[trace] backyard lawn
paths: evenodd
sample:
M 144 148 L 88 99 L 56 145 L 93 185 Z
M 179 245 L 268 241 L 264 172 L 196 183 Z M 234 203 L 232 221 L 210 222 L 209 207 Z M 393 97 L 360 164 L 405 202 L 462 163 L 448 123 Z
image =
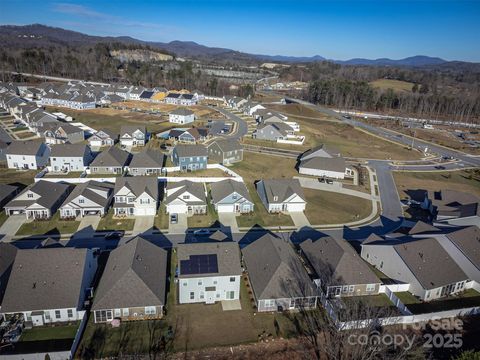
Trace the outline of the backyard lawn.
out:
M 307 204 L 305 212 L 306 215 L 312 225 L 337 224 L 350 222 L 360 220 L 369 216 L 372 210 L 372 206 L 371 201 L 365 199 L 337 193 L 304 188 L 303 190 L 307 200 Z
M 135 219 L 129 218 L 113 218 L 113 213 L 114 215 L 113 209 L 110 209 L 107 214 L 107 215 L 102 218 L 101 219 L 98 225 L 97 230 L 102 231 L 108 231 L 119 230 L 128 231 L 132 231 L 135 223 Z
M 46 326 L 34 327 L 31 329 L 27 329 L 23 330 L 20 341 L 41 341 L 46 340 L 67 339 L 71 339 L 75 338 L 75 337 L 79 323 L 72 324 L 56 326 Z
M 13 169 L 1 168 L 0 171 L 0 183 L 5 184 L 14 184 L 18 183 L 19 184 L 26 185 L 30 184 L 34 182 L 34 178 L 38 171 L 34 170 L 17 170 Z
M 77 230 L 80 223 L 79 221 L 65 220 L 60 220 L 58 211 L 51 219 L 47 220 L 40 220 L 29 222 L 24 223 L 19 229 L 16 234 L 18 236 L 41 235 L 70 234 L 75 233 Z
M 255 187 L 253 183 L 246 183 L 247 188 L 250 194 L 251 199 L 254 203 L 254 212 L 247 214 L 243 214 L 237 217 L 237 223 L 239 227 L 251 227 L 257 225 L 264 227 L 275 226 L 293 226 L 294 224 L 290 216 L 283 214 L 269 214 L 265 207 L 261 201 L 256 191 Z
M 58 172 L 50 172 L 45 175 L 45 177 L 56 178 L 80 178 L 80 174 L 81 176 L 82 172 L 72 172 L 74 171 L 66 173 Z
M 407 308 L 414 314 L 428 313 L 456 309 L 468 308 L 476 306 L 480 306 L 480 293 L 473 289 L 469 289 L 456 296 L 451 296 L 441 299 L 435 300 L 428 302 L 423 302 L 421 301 L 409 292 L 398 292 L 394 294 L 407 306 Z

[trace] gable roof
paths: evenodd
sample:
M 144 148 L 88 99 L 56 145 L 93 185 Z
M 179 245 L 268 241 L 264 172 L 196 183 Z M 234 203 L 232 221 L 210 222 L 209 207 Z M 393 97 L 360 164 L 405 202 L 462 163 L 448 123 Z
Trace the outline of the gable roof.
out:
M 469 279 L 467 276 L 445 250 L 439 243 L 437 239 L 430 238 L 424 239 L 417 239 L 393 245 L 394 249 L 417 279 L 424 289 L 432 289 Z
M 41 146 L 44 145 L 43 141 L 39 140 L 35 140 L 23 141 L 15 140 L 10 144 L 7 150 L 7 154 L 15 155 L 19 154 L 20 155 L 36 155 L 38 152 Z
M 177 108 L 169 113 L 169 114 L 176 115 L 185 116 L 189 116 L 194 114 L 194 112 L 188 109 L 184 108 Z
M 313 295 L 314 291 L 313 284 L 301 262 L 290 244 L 283 240 L 275 237 L 270 234 L 265 234 L 260 238 L 242 249 L 242 253 L 253 289 L 257 300 L 282 298 L 303 297 Z
M 114 194 L 117 194 L 123 187 L 127 187 L 134 195 L 138 197 L 145 192 L 149 195 L 156 201 L 158 200 L 158 179 L 155 177 L 138 176 L 136 177 L 118 177 L 115 183 Z
M 240 250 L 238 244 L 235 242 L 222 242 L 220 243 L 183 243 L 177 245 L 177 256 L 179 268 L 179 278 L 187 278 L 203 276 L 232 276 L 241 275 L 242 271 L 240 263 Z M 201 256 L 204 255 L 215 255 L 217 262 L 217 272 L 200 273 L 202 272 L 190 273 L 187 270 L 188 263 L 192 256 Z
M 415 225 L 409 230 L 408 234 L 411 235 L 415 235 L 425 233 L 431 233 L 438 232 L 441 230 L 436 227 L 430 224 L 428 224 L 422 221 L 417 221 Z
M 461 229 L 448 234 L 446 236 L 451 242 L 455 244 L 458 249 L 480 270 L 480 229 L 476 226 L 472 226 L 465 228 Z
M 187 192 L 191 194 L 200 200 L 200 202 L 196 202 L 201 205 L 206 204 L 207 200 L 203 183 L 193 182 L 188 180 L 184 180 L 179 182 L 169 182 L 167 185 L 167 191 L 173 189 L 178 189 L 172 193 L 165 199 L 165 203 L 168 204 L 177 199 L 180 194 Z M 189 201 L 189 204 L 195 204 L 195 202 Z
M 344 173 L 345 171 L 345 159 L 342 157 L 315 157 L 305 160 L 301 161 L 299 168 L 306 168 L 320 170 L 324 170 L 337 172 Z
M 57 145 L 52 145 L 51 150 L 50 157 L 83 157 L 85 153 L 87 150 L 87 145 L 83 144 L 55 144 Z
M 316 240 L 308 239 L 300 244 L 300 248 L 314 269 L 316 273 L 327 286 L 339 284 L 346 285 L 369 284 L 380 283 L 379 279 L 364 261 L 356 252 L 346 240 L 337 240 L 330 237 L 326 236 Z
M 268 203 L 279 203 L 283 202 L 289 198 L 293 195 L 297 195 L 304 201 L 306 201 L 306 198 L 300 184 L 299 179 L 271 179 L 261 180 L 257 185 L 257 189 L 263 185 L 267 199 Z M 276 195 L 277 199 L 273 199 Z
M 109 204 L 113 191 L 114 185 L 110 183 L 106 182 L 99 182 L 94 180 L 90 180 L 90 181 L 76 185 L 72 192 L 69 195 L 63 203 L 61 207 L 66 205 L 79 196 L 82 196 L 103 207 L 105 207 Z M 99 195 L 95 190 L 105 191 L 109 194 L 105 197 Z
M 125 134 L 133 134 L 135 131 L 139 130 L 144 134 L 146 134 L 146 130 L 145 126 L 137 125 L 139 126 L 125 125 L 123 126 L 121 126 L 120 132 L 120 136 L 122 136 Z
M 303 153 L 300 158 L 301 161 L 316 157 L 338 157 L 342 155 L 340 153 L 336 148 L 322 144 L 320 145 L 315 147 Z
M 148 148 L 143 150 L 143 151 L 139 153 L 133 154 L 132 159 L 129 165 L 130 168 L 162 168 L 164 159 L 164 154 L 159 151 Z
M 219 139 L 212 142 L 208 145 L 209 148 L 215 144 L 219 147 L 221 151 L 226 152 L 228 152 L 238 150 L 243 150 L 243 146 L 236 140 L 226 139 Z
M 9 243 L 4 242 L 0 242 L 0 278 L 2 277 L 10 271 L 14 262 L 16 255 L 18 249 L 13 245 Z M 0 306 L 2 304 L 3 296 L 3 292 L 0 291 Z M 4 285 L 6 284 L 0 284 L 0 290 Z M 8 282 L 8 277 L 5 281 Z
M 160 306 L 165 305 L 165 299 L 167 272 L 167 251 L 140 237 L 136 237 L 125 244 L 118 247 L 111 252 L 96 292 L 92 308 L 94 310 L 134 307 L 155 306 Z
M 225 198 L 235 192 L 250 202 L 252 202 L 248 190 L 246 186 L 243 182 L 235 181 L 230 179 L 226 179 L 221 181 L 212 183 L 211 186 L 211 195 L 213 203 L 217 203 Z
M 174 151 L 176 151 L 178 157 L 184 157 L 203 156 L 207 156 L 208 154 L 207 149 L 205 146 L 201 145 L 189 145 L 179 144 L 175 146 Z
M 16 191 L 17 191 L 18 187 L 16 186 L 5 184 L 0 184 L 0 202 L 7 198 L 11 195 Z
M 130 157 L 130 153 L 129 153 L 118 148 L 118 147 L 113 146 L 108 149 L 102 152 L 94 159 L 90 165 L 90 167 L 112 167 L 110 166 L 122 167 L 127 165 L 129 161 Z
M 84 290 L 82 287 L 84 271 L 86 265 L 88 249 L 81 249 L 61 247 L 62 248 L 18 249 L 2 305 L 2 312 L 7 313 L 50 309 L 77 308 L 82 305 L 79 301 Z
M 58 201 L 60 197 L 64 195 L 70 189 L 70 185 L 65 183 L 44 181 L 45 180 L 41 180 L 37 182 L 30 185 L 26 188 L 15 198 L 8 203 L 5 207 L 26 207 L 36 203 L 46 208 L 51 209 L 54 204 Z M 21 200 L 17 200 L 19 196 L 29 191 L 31 191 L 36 194 L 40 196 L 38 199 Z

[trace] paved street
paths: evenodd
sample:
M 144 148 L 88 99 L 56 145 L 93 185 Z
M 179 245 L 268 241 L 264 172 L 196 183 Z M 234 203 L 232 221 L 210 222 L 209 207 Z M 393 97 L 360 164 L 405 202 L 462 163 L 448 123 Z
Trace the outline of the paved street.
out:
M 224 115 L 230 120 L 236 123 L 236 128 L 235 132 L 228 134 L 222 136 L 227 137 L 225 138 L 239 139 L 246 135 L 248 131 L 248 126 L 246 122 L 238 116 L 220 107 L 214 107 L 216 108 L 211 108 L 218 111 Z

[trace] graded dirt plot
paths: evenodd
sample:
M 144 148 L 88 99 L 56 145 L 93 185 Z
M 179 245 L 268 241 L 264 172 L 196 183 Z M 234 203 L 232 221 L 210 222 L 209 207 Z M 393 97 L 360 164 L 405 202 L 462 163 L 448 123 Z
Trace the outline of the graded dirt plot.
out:
M 180 106 L 172 104 L 157 103 L 153 103 L 141 101 L 128 100 L 124 102 L 119 103 L 115 103 L 114 106 L 123 108 L 132 109 L 139 109 L 149 111 L 159 111 L 163 113 L 168 113 L 178 108 L 187 108 L 195 113 L 196 118 L 224 118 L 222 114 L 206 106 L 198 105 L 188 106 Z
M 290 103 L 292 104 L 287 104 L 283 105 L 279 104 L 269 104 L 268 108 L 279 112 L 283 114 L 288 116 L 292 116 L 300 118 L 306 117 L 307 118 L 313 118 L 323 120 L 330 120 L 336 122 L 340 121 L 339 120 L 332 118 L 309 107 L 299 104 Z
M 152 132 L 158 132 L 167 130 L 173 127 L 174 124 L 170 124 L 167 119 L 163 119 L 158 115 L 152 115 L 124 110 L 120 110 L 109 108 L 98 108 L 90 110 L 85 110 L 81 111 L 62 108 L 51 108 L 46 109 L 50 112 L 60 111 L 74 118 L 74 122 L 81 122 L 84 124 L 97 130 L 105 128 L 113 131 L 119 133 L 121 126 L 128 125 L 143 125 L 147 127 L 147 131 Z
M 480 197 L 480 178 L 476 175 L 474 171 L 470 171 L 432 172 L 393 172 L 394 178 L 400 198 L 411 198 L 411 196 L 415 190 L 426 190 L 437 191 L 443 189 L 450 189 L 474 194 Z
M 374 81 L 370 82 L 370 85 L 376 88 L 384 90 L 390 89 L 395 91 L 404 92 L 411 92 L 414 85 L 414 83 L 404 81 L 389 79 L 379 79 Z
M 365 218 L 370 215 L 372 208 L 371 201 L 364 199 L 347 195 L 336 193 L 317 190 L 304 188 L 304 192 L 307 202 L 305 213 L 309 221 L 313 225 L 321 225 L 346 223 L 360 220 Z

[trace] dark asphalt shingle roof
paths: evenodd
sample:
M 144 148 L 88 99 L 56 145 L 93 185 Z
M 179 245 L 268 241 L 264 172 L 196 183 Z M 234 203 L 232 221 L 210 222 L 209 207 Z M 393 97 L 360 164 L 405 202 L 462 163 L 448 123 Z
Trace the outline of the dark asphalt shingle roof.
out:
M 51 150 L 50 157 L 83 157 L 87 150 L 87 145 L 81 144 L 57 144 L 51 146 Z
M 299 166 L 301 168 L 305 168 L 318 170 L 322 170 L 338 172 L 343 173 L 345 172 L 345 162 L 344 158 L 340 157 L 333 157 L 329 158 L 325 157 L 313 157 L 315 158 L 310 158 L 301 162 Z
M 107 150 L 103 151 L 94 159 L 90 165 L 90 167 L 122 167 L 127 165 L 129 161 L 130 157 L 129 153 L 120 149 L 117 147 L 112 146 Z
M 235 181 L 230 179 L 226 179 L 221 181 L 212 183 L 211 186 L 211 193 L 212 199 L 214 204 L 217 203 L 235 192 L 250 202 L 252 202 L 248 190 L 246 186 L 243 182 Z
M 134 177 L 121 177 L 117 178 L 115 183 L 114 194 L 117 194 L 124 186 L 128 188 L 135 196 L 139 196 L 145 192 L 151 196 L 154 200 L 158 200 L 158 179 L 155 177 L 139 176 Z
M 262 185 L 264 188 L 268 203 L 279 203 L 283 202 L 295 194 L 305 201 L 307 201 L 302 188 L 298 179 L 266 179 L 260 181 L 257 185 L 257 189 L 261 189 Z M 275 195 L 277 198 L 275 201 Z
M 187 145 L 179 144 L 181 145 L 176 145 L 174 149 L 176 152 L 179 158 L 184 157 L 204 156 L 208 155 L 206 146 L 200 145 Z
M 5 207 L 27 207 L 36 203 L 50 210 L 54 204 L 67 192 L 70 190 L 70 185 L 68 184 L 40 180 L 37 182 L 30 185 L 25 189 L 15 198 L 8 203 Z M 40 196 L 38 199 L 21 200 L 17 200 L 18 196 L 30 191 Z
M 455 244 L 460 251 L 480 270 L 480 229 L 476 226 L 469 226 L 471 227 L 464 228 L 448 234 L 447 237 L 451 242 Z
M 131 161 L 129 165 L 130 168 L 162 168 L 164 160 L 164 154 L 159 151 L 151 149 L 146 149 L 141 152 L 134 154 Z
M 152 306 L 158 306 L 165 305 L 165 299 L 167 276 L 167 251 L 140 237 L 137 237 L 112 251 L 107 262 L 106 266 L 96 292 L 92 308 L 94 310 L 120 308 Z

